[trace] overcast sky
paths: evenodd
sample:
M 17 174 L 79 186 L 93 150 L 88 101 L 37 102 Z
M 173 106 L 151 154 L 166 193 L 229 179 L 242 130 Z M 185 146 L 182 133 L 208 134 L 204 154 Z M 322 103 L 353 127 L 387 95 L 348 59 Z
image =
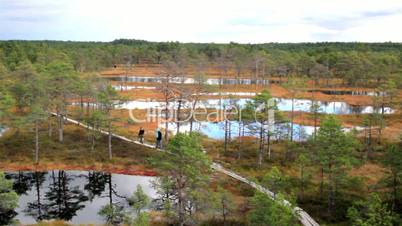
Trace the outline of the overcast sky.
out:
M 156 41 L 207 42 L 216 42 L 220 43 L 233 41 L 242 43 L 287 42 L 344 41 L 380 42 L 387 41 L 402 42 L 402 0 L 396 0 L 245 0 L 241 1 L 231 0 L 79 0 L 0 0 L 0 39 L 5 40 L 11 39 L 103 41 L 109 41 L 120 38 L 129 38 Z

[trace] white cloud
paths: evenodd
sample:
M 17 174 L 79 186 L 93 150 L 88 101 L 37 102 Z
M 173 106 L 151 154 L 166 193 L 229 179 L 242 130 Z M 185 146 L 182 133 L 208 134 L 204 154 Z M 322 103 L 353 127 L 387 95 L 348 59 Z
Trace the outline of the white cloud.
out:
M 226 42 L 233 41 L 245 43 L 276 42 L 331 41 L 402 41 L 402 32 L 396 28 L 402 24 L 402 2 L 390 0 L 375 1 L 341 0 L 334 1 L 308 0 L 291 1 L 255 0 L 242 1 L 216 0 L 193 1 L 187 0 L 88 0 L 84 1 L 76 0 L 60 0 L 56 2 L 48 0 L 22 0 L 17 2 L 9 0 L 0 0 L 0 39 L 7 39 L 23 38 L 28 39 L 96 40 L 109 41 L 118 38 L 130 38 L 163 41 L 175 40 L 187 42 Z
M 402 14 L 397 15 L 393 15 L 385 17 L 368 19 L 363 23 L 359 25 L 346 30 L 339 35 L 338 39 L 349 40 L 354 40 L 370 42 L 374 42 L 378 40 L 385 41 L 397 41 L 402 42 L 402 30 L 397 27 L 401 26 L 402 18 Z

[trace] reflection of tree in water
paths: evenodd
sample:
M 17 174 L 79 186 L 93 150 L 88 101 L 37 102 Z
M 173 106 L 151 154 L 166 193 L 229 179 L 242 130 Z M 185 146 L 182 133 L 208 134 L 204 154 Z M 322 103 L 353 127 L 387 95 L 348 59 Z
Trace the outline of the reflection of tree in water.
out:
M 350 107 L 351 113 L 356 114 L 361 114 L 359 113 L 363 112 L 364 107 L 363 106 L 355 105 L 350 105 Z
M 108 173 L 106 175 L 108 187 L 108 192 L 109 204 L 120 205 L 124 205 L 121 202 L 116 200 L 114 202 L 113 196 L 114 196 L 123 200 L 127 200 L 127 197 L 124 196 L 117 193 L 116 188 L 116 184 L 113 184 L 112 178 L 112 174 Z
M 48 173 L 44 172 L 36 172 L 34 173 L 26 173 L 33 177 L 32 178 L 32 184 L 34 184 L 36 197 L 35 201 L 27 203 L 26 209 L 24 211 L 27 215 L 32 216 L 35 220 L 39 221 L 44 219 L 46 215 L 43 204 L 41 200 L 41 189 L 42 185 L 45 180 L 45 175 Z
M 34 173 L 26 173 L 22 171 L 17 172 L 19 173 L 6 173 L 6 178 L 8 179 L 12 179 L 13 181 L 13 190 L 19 195 L 26 194 L 27 191 L 31 190 L 32 187 L 35 182 Z
M 22 206 L 24 214 L 32 217 L 37 221 L 55 219 L 59 219 L 69 221 L 76 215 L 76 213 L 85 207 L 85 202 L 91 199 L 103 198 L 108 200 L 108 205 L 113 205 L 118 212 L 123 211 L 126 207 L 126 197 L 119 194 L 116 189 L 117 185 L 113 183 L 113 177 L 110 173 L 96 172 L 90 172 L 78 175 L 73 175 L 69 174 L 64 171 L 51 171 L 47 172 L 25 172 L 11 173 L 7 174 L 8 178 L 13 179 L 13 183 L 14 187 L 19 194 L 25 194 L 31 197 L 30 202 L 26 203 L 26 206 Z M 83 186 L 72 186 L 73 181 L 79 178 L 84 178 Z M 7 213 L 7 217 L 11 219 L 17 214 Z M 122 217 L 117 217 L 116 221 L 121 222 Z M 0 216 L 1 220 L 6 218 Z M 78 184 L 76 180 L 75 184 Z
M 84 189 L 88 191 L 89 200 L 91 200 L 91 201 L 97 196 L 101 196 L 102 192 L 105 191 L 106 185 L 108 182 L 109 178 L 108 174 L 101 172 L 88 172 L 87 180 L 88 180 L 87 184 L 84 187 Z
M 83 191 L 80 190 L 78 186 L 73 187 L 69 187 L 69 184 L 72 179 L 72 177 L 66 174 L 65 171 L 60 171 L 56 172 L 52 171 L 51 179 L 51 183 L 48 190 L 45 195 L 46 201 L 45 207 L 47 212 L 46 219 L 60 219 L 68 221 L 72 219 L 76 214 L 77 211 L 85 207 L 82 203 L 88 200 L 88 197 L 84 195 Z
M 102 207 L 98 213 L 99 215 L 103 217 L 108 224 L 117 225 L 121 223 L 123 221 L 124 215 L 123 210 L 124 212 L 124 204 L 119 201 L 113 199 L 114 196 L 126 200 L 127 198 L 118 194 L 115 189 L 116 185 L 113 185 L 112 179 L 112 175 L 109 173 L 106 175 L 108 187 L 108 191 L 107 196 L 109 200 L 109 203 Z

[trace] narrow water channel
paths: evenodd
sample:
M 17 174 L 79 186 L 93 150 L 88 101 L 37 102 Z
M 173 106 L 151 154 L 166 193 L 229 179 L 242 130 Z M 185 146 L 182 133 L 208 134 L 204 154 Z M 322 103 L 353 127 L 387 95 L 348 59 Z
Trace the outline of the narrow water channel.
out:
M 262 79 L 240 78 L 239 79 L 233 78 L 209 78 L 205 80 L 205 84 L 214 85 L 234 85 L 238 84 L 243 85 L 249 85 L 256 84 L 265 85 L 273 83 L 280 83 L 276 80 Z M 163 77 L 139 76 L 128 75 L 130 76 L 121 76 L 103 77 L 111 81 L 122 82 L 150 83 L 161 83 L 166 79 Z M 188 76 L 179 76 L 177 77 L 173 77 L 169 79 L 169 83 L 184 84 L 195 84 L 199 82 L 197 80 Z

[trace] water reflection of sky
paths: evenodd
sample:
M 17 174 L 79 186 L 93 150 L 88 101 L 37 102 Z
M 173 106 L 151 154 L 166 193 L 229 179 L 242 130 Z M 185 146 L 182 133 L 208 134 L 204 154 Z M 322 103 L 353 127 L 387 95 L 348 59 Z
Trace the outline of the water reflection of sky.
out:
M 259 84 L 268 84 L 268 82 L 273 82 L 273 80 L 256 79 L 244 78 L 239 79 L 233 78 L 208 78 L 203 82 L 210 85 L 217 85 L 221 84 L 228 85 L 240 84 L 244 85 Z M 128 75 L 130 76 L 107 77 L 104 77 L 112 81 L 125 82 L 150 83 L 161 83 L 166 79 L 163 77 L 139 76 Z M 178 76 L 176 77 L 171 77 L 169 80 L 170 83 L 183 84 L 194 84 L 200 82 L 195 79 L 188 76 Z
M 66 171 L 66 176 L 69 180 L 67 186 L 70 191 L 77 191 L 82 192 L 85 197 L 90 199 L 81 203 L 84 207 L 76 212 L 74 217 L 69 222 L 73 224 L 86 224 L 95 223 L 97 224 L 104 223 L 103 219 L 97 214 L 102 207 L 110 202 L 109 191 L 109 186 L 107 182 L 103 184 L 104 188 L 100 195 L 93 196 L 90 192 L 84 188 L 88 183 L 88 178 L 89 172 L 79 171 Z M 156 193 L 151 184 L 153 177 L 112 174 L 112 186 L 114 190 L 112 197 L 114 203 L 118 202 L 124 205 L 128 205 L 125 199 L 118 196 L 128 197 L 131 196 L 136 189 L 137 185 L 141 185 L 146 194 L 151 197 L 156 197 Z M 37 193 L 35 181 L 34 179 L 26 193 L 20 196 L 19 206 L 15 211 L 19 214 L 15 217 L 20 221 L 21 224 L 32 224 L 36 222 L 34 217 L 30 216 L 26 211 L 29 203 L 37 203 Z M 51 191 L 51 186 L 54 186 L 53 181 L 53 175 L 55 175 L 57 181 L 58 171 L 50 171 L 44 176 L 45 180 L 40 187 L 40 197 L 42 205 L 46 205 L 50 202 L 48 198 Z M 23 175 L 28 175 L 28 173 L 24 173 Z
M 0 126 L 0 138 L 7 130 L 7 128 L 1 125 Z
M 364 114 L 371 113 L 374 111 L 380 113 L 382 109 L 378 108 L 374 108 L 371 106 L 359 106 L 351 105 L 345 102 L 333 102 L 315 101 L 320 106 L 319 111 L 320 113 L 333 114 Z M 250 98 L 243 98 L 233 99 L 223 98 L 221 99 L 210 99 L 202 100 L 197 103 L 197 108 L 203 108 L 222 109 L 226 106 L 231 104 L 235 104 L 243 108 L 244 108 L 247 102 L 251 100 Z M 165 108 L 165 103 L 156 101 L 135 100 L 133 101 L 128 101 L 117 107 L 123 109 L 140 109 L 157 108 L 161 109 Z M 293 105 L 294 111 L 311 112 L 312 101 L 307 99 L 295 99 Z M 280 98 L 273 98 L 277 103 L 278 109 L 281 111 L 292 111 L 292 99 Z M 389 107 L 384 107 L 384 113 L 388 114 L 395 113 L 393 109 Z M 169 107 L 174 109 L 177 108 L 178 103 L 176 102 L 169 103 Z M 186 106 L 191 106 L 192 104 L 190 101 L 186 103 Z
M 193 122 L 193 131 L 197 131 L 211 138 L 216 139 L 224 139 L 225 135 L 224 128 L 226 122 Z M 294 136 L 294 140 L 305 140 L 314 133 L 314 126 L 309 126 L 294 124 L 293 126 Z M 272 139 L 285 139 L 289 136 L 291 127 L 289 123 L 283 123 L 274 125 Z M 259 136 L 259 126 L 255 123 L 245 125 L 244 130 L 244 136 Z M 239 122 L 235 121 L 230 121 L 231 133 L 231 137 L 239 137 Z M 190 123 L 185 122 L 180 124 L 180 132 L 186 133 L 190 131 Z M 177 123 L 169 123 L 169 130 L 175 133 L 177 127 Z M 166 127 L 163 122 L 160 126 L 162 128 Z M 350 128 L 345 128 L 344 131 L 350 131 Z M 360 127 L 354 127 L 358 130 L 363 129 Z M 319 128 L 317 126 L 317 131 Z
M 352 113 L 360 114 L 371 113 L 375 111 L 380 113 L 380 109 L 375 109 L 371 106 L 356 106 L 350 105 L 345 102 L 324 102 L 318 101 L 322 113 L 333 114 L 354 114 Z M 238 79 L 234 78 L 209 78 L 204 81 L 208 84 L 213 85 L 225 84 L 229 85 L 238 84 L 243 84 L 247 85 L 256 84 L 268 84 L 269 80 L 259 79 L 242 78 Z M 113 77 L 105 77 L 111 81 L 127 82 L 156 83 L 160 83 L 165 79 L 162 77 L 138 76 L 132 75 L 127 76 Z M 131 101 L 121 106 L 122 108 L 135 109 L 145 109 L 149 107 L 162 106 L 162 103 L 154 104 L 150 103 L 146 105 L 140 101 Z M 310 112 L 311 100 L 303 99 L 297 99 L 294 108 L 297 111 Z M 193 84 L 197 82 L 195 79 L 187 76 L 179 76 L 177 77 L 170 78 L 171 83 Z M 290 111 L 292 108 L 291 99 L 283 99 L 275 98 L 278 102 L 279 111 Z M 374 92 L 342 91 L 320 91 L 329 94 L 334 94 L 338 95 L 343 93 L 353 95 L 378 95 Z M 156 89 L 156 87 L 136 86 L 131 86 L 117 85 L 113 88 L 121 90 L 127 90 L 139 88 L 144 89 Z M 217 94 L 222 95 L 253 96 L 255 94 L 246 92 L 244 93 L 240 92 L 238 93 L 234 92 L 230 93 L 222 93 L 224 94 L 214 93 L 206 93 L 203 95 L 211 95 L 216 96 Z M 216 100 L 211 99 L 202 104 L 209 108 L 216 108 L 220 106 L 216 103 Z M 390 108 L 385 106 L 384 113 L 389 114 L 395 112 Z M 238 101 L 242 107 L 244 104 L 244 98 L 239 98 Z

